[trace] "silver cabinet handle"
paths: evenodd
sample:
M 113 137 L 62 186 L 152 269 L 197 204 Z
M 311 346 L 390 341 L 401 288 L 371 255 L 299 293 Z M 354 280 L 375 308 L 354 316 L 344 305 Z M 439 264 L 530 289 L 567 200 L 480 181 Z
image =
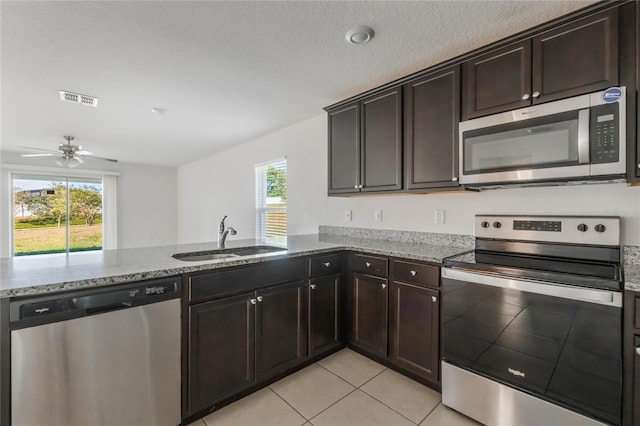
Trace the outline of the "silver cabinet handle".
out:
M 458 177 L 452 177 L 452 181 L 455 181 L 453 182 L 458 181 Z
M 359 188 L 357 184 L 356 186 L 355 184 L 354 189 L 358 189 Z
M 258 302 L 262 302 L 263 300 L 263 296 L 258 296 L 257 299 Z
M 638 168 L 640 168 L 640 163 L 638 163 Z
M 522 100 L 527 100 L 531 97 L 530 96 L 529 94 L 525 94 L 522 96 Z
M 359 189 L 362 189 L 363 187 L 363 186 L 361 183 L 359 186 Z
M 251 304 L 255 305 L 257 302 L 258 301 L 254 298 L 251 298 L 250 301 Z
M 417 271 L 413 270 L 410 271 L 411 275 L 411 276 L 415 277 L 417 275 Z
M 387 286 L 388 285 L 383 283 L 382 285 L 382 289 L 385 289 Z
M 431 298 L 433 303 L 437 302 L 437 298 L 436 296 L 432 296 Z
M 330 267 L 331 263 L 329 262 L 325 262 L 322 264 L 326 267 Z
M 537 98 L 541 95 L 540 94 L 538 91 L 534 91 L 531 96 L 533 97 L 531 98 Z
M 310 287 L 313 291 L 316 287 L 316 285 L 315 284 L 311 284 Z
M 640 347 L 637 347 L 636 350 L 636 354 L 639 355 L 640 355 Z
M 371 265 L 371 263 L 367 262 L 365 262 L 366 267 L 369 268 Z

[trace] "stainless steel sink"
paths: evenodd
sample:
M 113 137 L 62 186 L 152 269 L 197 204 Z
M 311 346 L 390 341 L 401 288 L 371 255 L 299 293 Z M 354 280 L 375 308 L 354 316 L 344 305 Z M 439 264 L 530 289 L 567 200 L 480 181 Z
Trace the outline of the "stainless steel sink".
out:
M 271 246 L 249 246 L 247 247 L 229 248 L 212 250 L 199 252 L 195 252 L 179 253 L 172 255 L 175 259 L 183 261 L 201 261 L 227 259 L 231 259 L 246 256 L 269 253 L 288 250 L 286 248 Z

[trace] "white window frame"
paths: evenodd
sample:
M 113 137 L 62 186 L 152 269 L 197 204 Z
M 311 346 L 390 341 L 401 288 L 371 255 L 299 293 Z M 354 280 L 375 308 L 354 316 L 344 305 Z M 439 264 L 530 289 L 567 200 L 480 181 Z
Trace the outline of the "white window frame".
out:
M 14 164 L 2 164 L 0 178 L 7 193 L 0 202 L 0 211 L 6 211 L 0 220 L 0 257 L 13 257 L 14 230 L 13 221 L 13 183 L 14 175 L 40 175 L 64 178 L 87 178 L 91 179 L 102 178 L 103 192 L 103 250 L 117 248 L 117 179 L 120 173 L 112 171 L 60 169 L 62 168 L 33 166 Z
M 257 240 L 273 239 L 277 240 L 282 238 L 286 238 L 286 234 L 280 237 L 266 237 L 266 212 L 287 212 L 287 206 L 281 208 L 267 207 L 266 202 L 266 179 L 259 179 L 258 175 L 259 173 L 264 174 L 260 169 L 266 170 L 267 167 L 283 163 L 285 163 L 285 172 L 288 168 L 287 161 L 287 157 L 286 157 L 276 159 L 255 165 L 254 170 L 256 175 L 255 178 L 256 183 L 255 187 L 256 213 L 256 223 L 255 236 Z M 288 173 L 287 175 L 287 188 L 288 186 Z

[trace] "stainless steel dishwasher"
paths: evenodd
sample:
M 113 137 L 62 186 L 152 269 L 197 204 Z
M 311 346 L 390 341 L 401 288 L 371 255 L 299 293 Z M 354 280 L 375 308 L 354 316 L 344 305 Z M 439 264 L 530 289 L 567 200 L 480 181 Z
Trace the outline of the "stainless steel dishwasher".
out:
M 181 278 L 173 277 L 125 285 L 17 300 L 10 302 L 11 356 L 11 422 L 13 426 L 54 425 L 68 426 L 135 425 L 180 425 L 180 306 Z

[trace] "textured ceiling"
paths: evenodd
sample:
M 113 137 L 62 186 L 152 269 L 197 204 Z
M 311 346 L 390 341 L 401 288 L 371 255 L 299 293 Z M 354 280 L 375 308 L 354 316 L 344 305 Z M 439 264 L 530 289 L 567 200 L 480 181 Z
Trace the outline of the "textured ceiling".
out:
M 130 162 L 174 166 L 180 165 L 322 113 L 322 107 L 588 5 L 594 1 L 322 1 L 281 2 L 101 1 L 5 1 L 0 1 L 1 149 L 15 152 L 22 145 L 53 149 L 67 133 L 95 154 Z M 375 29 L 375 37 L 368 45 L 358 46 L 347 44 L 344 33 L 354 25 L 369 25 Z M 99 97 L 98 109 L 60 102 L 57 94 L 60 89 Z M 152 107 L 161 107 L 170 111 L 164 117 L 149 112 Z

